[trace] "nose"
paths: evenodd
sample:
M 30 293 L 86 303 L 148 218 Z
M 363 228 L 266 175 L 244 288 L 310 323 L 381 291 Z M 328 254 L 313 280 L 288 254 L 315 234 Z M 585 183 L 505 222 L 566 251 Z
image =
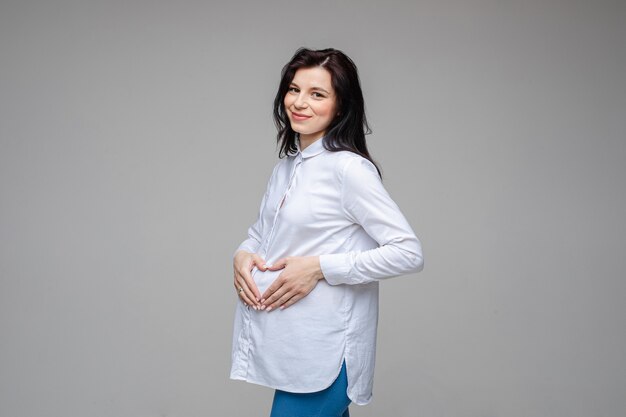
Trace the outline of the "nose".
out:
M 308 104 L 305 99 L 305 94 L 301 93 L 299 93 L 294 103 L 294 106 L 299 109 L 302 108 L 304 108 L 308 106 Z

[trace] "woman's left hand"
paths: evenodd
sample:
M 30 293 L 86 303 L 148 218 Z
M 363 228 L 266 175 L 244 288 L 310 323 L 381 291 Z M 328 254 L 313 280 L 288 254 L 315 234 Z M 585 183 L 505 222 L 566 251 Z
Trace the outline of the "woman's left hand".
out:
M 320 267 L 319 256 L 296 256 L 292 257 L 286 257 L 278 260 L 272 266 L 268 266 L 267 270 L 274 271 L 285 268 L 276 279 L 261 296 L 261 308 L 270 311 L 277 308 L 283 309 L 288 307 L 303 298 L 311 292 L 319 280 L 324 278 L 323 274 Z

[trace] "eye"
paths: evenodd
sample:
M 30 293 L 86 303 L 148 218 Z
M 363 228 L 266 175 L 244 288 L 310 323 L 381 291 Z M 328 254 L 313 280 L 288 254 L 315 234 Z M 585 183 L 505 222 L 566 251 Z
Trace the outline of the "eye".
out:
M 318 92 L 314 92 L 313 95 L 314 97 L 319 98 L 323 98 L 326 97 L 322 94 Z
M 289 87 L 288 90 L 288 92 L 296 92 L 296 94 L 299 90 L 298 88 L 294 87 Z

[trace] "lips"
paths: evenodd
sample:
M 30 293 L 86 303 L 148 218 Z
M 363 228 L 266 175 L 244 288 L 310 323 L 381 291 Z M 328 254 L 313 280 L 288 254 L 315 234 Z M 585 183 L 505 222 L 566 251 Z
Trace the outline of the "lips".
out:
M 292 117 L 297 120 L 305 120 L 313 116 L 309 116 L 301 114 L 294 112 L 290 112 L 292 113 Z

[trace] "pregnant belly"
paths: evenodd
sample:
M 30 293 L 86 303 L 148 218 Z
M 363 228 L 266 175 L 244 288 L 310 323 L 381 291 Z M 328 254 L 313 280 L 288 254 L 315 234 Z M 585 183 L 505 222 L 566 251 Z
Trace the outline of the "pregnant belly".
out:
M 296 362 L 304 364 L 313 361 L 316 365 L 317 372 L 324 368 L 325 375 L 332 375 L 340 364 L 345 338 L 347 322 L 346 307 L 348 286 L 344 285 L 331 286 L 324 280 L 320 280 L 309 294 L 284 310 L 277 309 L 270 312 L 250 310 L 251 324 L 250 328 L 254 351 L 258 361 L 267 362 L 264 372 L 271 372 L 287 358 L 298 359 Z M 253 276 L 262 294 L 277 278 L 281 271 L 257 271 Z M 324 358 L 322 366 L 312 359 Z M 291 369 L 284 372 L 293 372 Z
M 293 310 L 295 306 L 300 307 L 297 309 L 310 307 L 317 308 L 322 308 L 328 312 L 339 310 L 344 302 L 345 290 L 345 286 L 341 285 L 335 286 L 330 285 L 324 280 L 320 280 L 310 293 L 290 307 L 288 308 Z M 271 271 L 260 271 L 255 267 L 252 272 L 252 277 L 262 295 L 267 289 L 280 275 L 285 270 Z

